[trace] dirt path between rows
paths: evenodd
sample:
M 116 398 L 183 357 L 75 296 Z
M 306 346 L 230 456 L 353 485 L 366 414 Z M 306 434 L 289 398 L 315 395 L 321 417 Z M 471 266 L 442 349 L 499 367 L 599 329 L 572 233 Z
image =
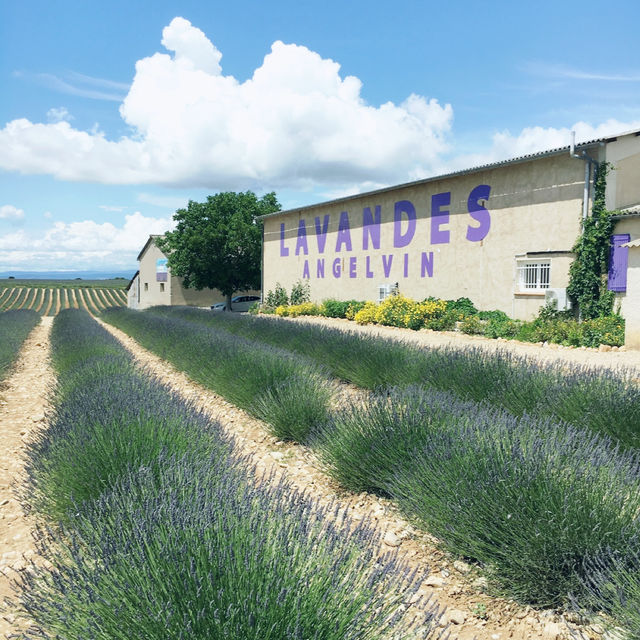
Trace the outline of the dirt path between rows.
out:
M 9 596 L 14 596 L 9 583 L 18 571 L 23 571 L 27 566 L 26 560 L 34 556 L 33 531 L 34 519 L 26 516 L 15 496 L 14 489 L 23 479 L 23 453 L 32 430 L 42 428 L 48 407 L 47 398 L 54 381 L 53 371 L 49 365 L 49 337 L 53 317 L 43 317 L 40 324 L 31 332 L 24 344 L 12 374 L 0 386 L 0 604 Z M 3 606 L 0 621 L 0 637 L 8 637 L 28 627 L 28 618 L 17 610 Z
M 111 326 L 101 322 L 134 356 L 137 362 L 182 396 L 193 401 L 233 435 L 241 452 L 250 455 L 259 471 L 275 472 L 277 477 L 283 474 L 294 484 L 322 503 L 335 502 L 347 509 L 356 521 L 368 517 L 385 532 L 384 548 L 397 547 L 408 556 L 411 563 L 422 570 L 431 569 L 423 585 L 423 594 L 432 596 L 439 605 L 448 607 L 444 620 L 451 623 L 451 640 L 507 640 L 529 640 L 534 638 L 557 640 L 570 637 L 569 628 L 576 629 L 555 611 L 536 611 L 507 600 L 491 598 L 483 592 L 484 580 L 472 567 L 454 560 L 439 550 L 435 540 L 427 534 L 418 531 L 402 518 L 391 502 L 365 493 L 356 495 L 347 493 L 320 470 L 321 466 L 312 451 L 305 447 L 282 442 L 269 435 L 265 425 L 191 380 L 168 363 L 152 354 L 127 335 Z M 582 638 L 600 638 L 592 629 L 582 629 Z

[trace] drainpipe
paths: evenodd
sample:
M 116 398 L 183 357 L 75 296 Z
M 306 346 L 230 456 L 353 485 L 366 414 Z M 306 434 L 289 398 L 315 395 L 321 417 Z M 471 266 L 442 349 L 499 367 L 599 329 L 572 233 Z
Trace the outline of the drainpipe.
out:
M 588 206 L 590 190 L 590 181 L 592 165 L 593 160 L 587 154 L 584 150 L 579 154 L 575 153 L 575 131 L 571 131 L 570 153 L 570 157 L 583 160 L 585 163 L 585 172 L 583 196 L 583 209 L 582 216 L 583 222 L 588 216 Z

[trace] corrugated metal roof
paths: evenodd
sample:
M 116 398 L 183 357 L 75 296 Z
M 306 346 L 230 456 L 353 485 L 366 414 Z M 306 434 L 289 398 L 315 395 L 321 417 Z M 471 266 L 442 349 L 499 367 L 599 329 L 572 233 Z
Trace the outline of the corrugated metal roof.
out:
M 371 196 L 397 189 L 436 181 L 492 169 L 508 165 L 521 163 L 540 158 L 566 153 L 570 151 L 570 145 L 520 156 L 449 173 L 414 181 L 348 196 L 264 215 L 257 218 L 262 219 L 298 212 L 320 205 L 325 206 L 347 201 L 357 197 Z M 575 144 L 575 151 L 583 150 L 604 143 L 612 142 L 623 136 L 632 135 L 640 135 L 640 128 L 615 135 L 599 138 Z
M 617 220 L 629 217 L 635 217 L 640 216 L 640 206 L 636 206 L 624 209 L 621 209 L 619 212 L 612 216 L 612 218 Z
M 620 246 L 629 248 L 640 247 L 640 238 L 628 242 L 621 245 Z

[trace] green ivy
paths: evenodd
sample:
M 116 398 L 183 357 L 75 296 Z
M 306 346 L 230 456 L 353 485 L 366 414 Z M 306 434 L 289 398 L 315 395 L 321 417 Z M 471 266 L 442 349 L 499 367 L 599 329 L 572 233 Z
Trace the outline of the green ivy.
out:
M 605 201 L 606 181 L 610 168 L 609 163 L 603 162 L 597 169 L 594 182 L 594 196 L 592 214 L 583 221 L 583 231 L 573 248 L 576 257 L 570 267 L 567 292 L 574 303 L 578 305 L 582 318 L 588 319 L 606 316 L 612 313 L 615 294 L 607 289 L 607 278 L 610 249 L 610 240 L 614 227 L 613 212 L 606 209 Z

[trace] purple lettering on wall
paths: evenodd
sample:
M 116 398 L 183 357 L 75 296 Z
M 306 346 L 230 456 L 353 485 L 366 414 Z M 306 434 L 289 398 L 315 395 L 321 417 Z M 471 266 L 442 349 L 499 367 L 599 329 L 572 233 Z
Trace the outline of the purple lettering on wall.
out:
M 318 249 L 318 253 L 323 254 L 325 248 L 330 217 L 330 215 L 326 214 L 323 219 L 322 226 L 320 221 L 320 217 L 315 217 L 315 226 L 317 243 Z
M 308 248 L 306 228 L 306 223 L 304 219 L 300 219 L 297 232 L 297 237 L 295 253 L 296 256 L 299 255 L 301 249 L 304 253 L 304 255 L 308 255 Z
M 489 185 L 477 185 L 471 192 L 468 198 L 468 211 L 471 217 L 480 223 L 478 227 L 467 226 L 466 239 L 473 242 L 477 242 L 483 240 L 489 232 L 491 224 L 491 214 L 485 207 L 480 204 L 479 200 L 489 200 L 491 188 Z
M 325 277 L 325 262 L 324 258 L 322 259 L 317 259 L 317 278 L 321 279 Z
M 357 276 L 357 259 L 355 256 L 351 256 L 349 260 L 349 277 L 352 278 L 356 278 Z
M 403 274 L 406 279 L 408 277 L 409 259 L 409 254 L 405 252 L 404 257 L 404 263 Z
M 310 276 L 309 261 L 305 259 L 304 263 L 302 277 L 304 279 L 310 279 Z
M 433 277 L 433 252 L 422 252 L 421 257 L 421 277 L 424 278 L 426 274 L 429 277 Z
M 289 249 L 284 245 L 285 235 L 285 224 L 281 222 L 280 227 L 280 256 L 285 257 L 289 255 Z
M 394 210 L 394 247 L 398 248 L 406 246 L 411 242 L 415 233 L 416 225 L 416 211 L 414 206 L 409 200 L 403 200 L 395 203 Z M 402 222 L 403 214 L 406 215 L 408 224 L 406 232 L 402 234 Z
M 367 255 L 365 259 L 365 268 L 366 278 L 373 278 L 374 275 L 370 267 L 370 256 Z
M 348 212 L 342 211 L 340 217 L 335 251 L 337 252 L 342 250 L 342 245 L 346 245 L 346 251 L 352 251 L 352 247 L 350 231 L 350 226 Z
M 336 278 L 340 278 L 341 274 L 341 258 L 337 258 L 333 260 L 332 268 L 332 272 L 334 277 Z
M 375 206 L 375 213 L 372 214 L 370 206 L 363 209 L 363 250 L 369 250 L 369 239 L 371 239 L 372 249 L 380 249 L 380 236 L 381 214 L 381 206 Z
M 451 198 L 451 192 L 443 192 L 445 193 L 434 194 L 431 199 L 431 244 L 444 244 L 450 242 L 450 234 L 449 230 L 442 230 L 441 226 L 449 223 L 449 210 L 441 208 L 450 206 Z
M 388 254 L 386 255 L 382 255 L 383 270 L 385 278 L 388 278 L 390 274 L 393 261 L 393 254 Z

